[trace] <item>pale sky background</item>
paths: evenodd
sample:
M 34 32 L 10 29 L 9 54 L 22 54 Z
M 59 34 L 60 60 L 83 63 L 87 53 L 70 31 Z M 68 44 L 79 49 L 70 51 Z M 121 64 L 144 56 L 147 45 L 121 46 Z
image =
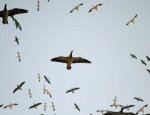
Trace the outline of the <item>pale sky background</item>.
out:
M 29 13 L 17 15 L 14 16 L 22 26 L 22 31 L 16 28 L 11 18 L 8 18 L 9 24 L 7 25 L 0 24 L 0 59 L 1 57 L 0 64 L 0 104 L 4 105 L 0 110 L 0 115 L 37 115 L 41 114 L 50 115 L 87 115 L 91 114 L 96 115 L 101 115 L 101 113 L 97 113 L 96 110 L 105 109 L 112 111 L 120 111 L 120 108 L 109 107 L 113 102 L 114 97 L 117 96 L 117 103 L 122 105 L 133 104 L 136 106 L 129 110 L 125 110 L 125 112 L 131 112 L 135 113 L 139 108 L 146 104 L 150 104 L 150 76 L 146 69 L 150 69 L 150 62 L 148 62 L 145 56 L 150 56 L 150 1 L 148 0 L 77 0 L 50 0 L 50 3 L 46 0 L 40 0 L 41 6 L 39 13 L 37 10 L 37 0 L 26 0 L 22 1 L 18 0 L 0 0 L 0 10 L 3 10 L 5 2 L 7 5 L 7 9 L 17 8 L 21 8 L 29 10 Z M 68 56 L 73 49 L 73 56 L 86 58 L 92 62 L 91 64 L 72 64 L 72 70 L 66 70 L 66 64 L 55 62 L 51 62 L 50 59 L 59 56 Z M 19 90 L 13 94 L 13 90 L 16 88 L 16 84 L 19 84 L 24 81 L 26 82 L 23 86 L 21 91 Z M 70 93 L 66 94 L 66 91 L 72 87 L 81 87 L 74 94 Z M 90 13 L 87 13 L 91 7 L 100 3 L 104 4 L 98 8 L 98 11 L 94 10 Z M 43 84 L 52 94 L 52 98 L 43 94 Z M 9 108 L 3 109 L 9 102 L 14 103 L 18 103 L 18 106 L 14 106 L 12 110 Z M 34 103 L 42 102 L 43 104 L 37 107 L 39 109 L 27 109 Z M 69 13 L 74 6 L 79 4 L 83 3 L 79 10 L 72 13 Z M 134 24 L 126 25 L 127 22 L 137 14 L 138 15 Z M 50 86 L 44 79 L 44 74 L 52 81 Z M 145 102 L 138 102 L 132 97 L 141 97 Z M 17 45 L 15 41 L 15 35 L 20 39 L 20 45 Z M 17 52 L 20 52 L 22 58 L 21 62 L 18 61 Z M 51 102 L 53 102 L 56 106 L 56 111 L 52 111 Z M 74 103 L 79 105 L 81 112 L 75 109 Z M 38 82 L 38 72 L 42 76 L 41 82 Z M 130 54 L 135 54 L 138 59 L 132 59 Z M 145 60 L 148 66 L 146 66 L 141 63 L 141 59 Z M 32 98 L 29 97 L 28 93 L 28 89 L 30 89 L 32 93 Z M 145 110 L 145 114 L 150 112 L 150 105 Z M 47 103 L 47 109 L 45 112 L 43 107 L 45 102 Z M 138 115 L 142 115 L 141 111 Z M 0 22 L 3 21 L 1 17 Z

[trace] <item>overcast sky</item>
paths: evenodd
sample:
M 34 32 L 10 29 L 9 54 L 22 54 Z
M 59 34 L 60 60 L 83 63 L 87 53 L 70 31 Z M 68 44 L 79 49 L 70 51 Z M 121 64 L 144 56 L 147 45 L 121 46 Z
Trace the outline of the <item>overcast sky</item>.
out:
M 30 11 L 27 13 L 14 16 L 22 26 L 22 31 L 16 28 L 13 21 L 9 16 L 8 20 L 9 24 L 4 25 L 1 23 L 2 17 L 0 20 L 0 69 L 0 104 L 4 105 L 0 110 L 0 115 L 37 115 L 41 114 L 50 115 L 87 115 L 91 114 L 96 115 L 101 115 L 101 113 L 97 113 L 96 110 L 104 109 L 112 111 L 120 111 L 120 108 L 110 107 L 115 96 L 117 97 L 117 103 L 122 105 L 131 104 L 136 106 L 124 112 L 135 112 L 141 107 L 146 104 L 150 104 L 150 75 L 146 69 L 150 69 L 150 62 L 147 61 L 146 56 L 150 56 L 150 13 L 149 0 L 100 0 L 102 1 L 96 0 L 50 0 L 50 2 L 43 0 L 40 1 L 41 6 L 39 12 L 37 12 L 37 0 L 31 0 L 22 1 L 18 0 L 0 0 L 0 9 L 3 10 L 5 2 L 7 5 L 7 9 L 22 8 Z M 91 64 L 72 64 L 72 69 L 67 71 L 65 63 L 51 62 L 50 59 L 59 56 L 68 56 L 73 49 L 73 56 L 86 58 L 92 62 Z M 12 91 L 16 88 L 16 84 L 19 84 L 24 81 L 25 81 L 21 91 L 19 90 L 14 93 Z M 52 93 L 52 99 L 47 95 L 43 94 L 43 85 Z M 66 94 L 67 89 L 68 91 L 72 87 L 81 87 L 74 94 L 70 93 Z M 98 7 L 98 11 L 94 10 L 89 14 L 88 12 L 93 5 L 99 4 L 100 2 L 102 6 Z M 6 105 L 10 103 L 19 103 L 11 110 L 10 108 L 4 109 L 2 108 Z M 84 3 L 79 9 L 79 11 L 69 12 L 80 3 Z M 42 102 L 36 109 L 28 109 L 34 103 Z M 135 24 L 131 23 L 126 27 L 126 23 L 136 15 Z M 134 97 L 141 97 L 145 102 L 137 102 Z M 44 81 L 44 75 L 48 77 L 51 83 L 51 85 Z M 56 106 L 56 111 L 52 111 L 51 102 L 53 102 Z M 144 109 L 145 113 L 150 113 L 150 105 Z M 81 112 L 75 109 L 74 103 L 79 105 Z M 18 61 L 17 52 L 20 52 L 21 58 L 21 62 Z M 15 36 L 19 37 L 19 46 L 15 41 Z M 28 89 L 30 89 L 32 93 L 32 98 L 29 97 L 28 93 Z M 43 107 L 45 102 L 47 103 L 47 109 L 45 112 Z M 138 59 L 132 59 L 131 54 L 135 54 Z M 147 66 L 143 65 L 140 60 L 144 60 L 147 64 Z M 38 72 L 41 76 L 41 82 L 38 81 Z M 138 115 L 144 115 L 141 111 Z

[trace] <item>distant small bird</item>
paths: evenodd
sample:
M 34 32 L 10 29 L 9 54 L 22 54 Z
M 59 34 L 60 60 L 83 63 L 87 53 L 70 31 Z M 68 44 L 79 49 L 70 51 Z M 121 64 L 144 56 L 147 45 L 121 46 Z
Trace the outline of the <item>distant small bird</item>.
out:
M 38 79 L 40 83 L 40 74 L 38 72 Z
M 144 113 L 144 108 L 148 106 L 149 105 L 144 105 L 143 107 L 139 108 L 139 109 L 136 113 L 137 115 L 140 111 Z
M 55 106 L 53 102 L 52 101 L 52 106 L 50 106 L 54 109 L 52 110 L 55 111 Z
M 5 106 L 4 108 L 10 107 L 12 110 L 12 107 L 18 105 L 17 103 L 11 103 L 13 104 L 9 103 L 11 104 Z
M 143 103 L 143 99 L 136 97 L 133 98 L 137 100 L 138 103 L 138 101 L 142 101 Z
M 21 62 L 21 56 L 19 52 L 17 52 L 18 56 L 16 57 L 20 60 L 18 61 Z
M 104 109 L 100 110 L 97 110 L 97 112 L 101 112 L 102 114 L 103 115 L 104 112 L 108 112 L 108 110 L 102 110 Z
M 133 56 L 131 57 L 137 59 L 137 57 L 135 55 L 131 54 L 129 55 Z
M 49 80 L 49 78 L 47 78 L 44 74 L 45 81 L 46 81 L 50 84 L 51 84 Z
M 93 4 L 93 7 L 89 10 L 89 14 L 92 10 L 96 9 L 94 10 L 98 10 L 98 6 L 101 6 L 103 4 L 98 4 L 94 6 Z
M 46 90 L 47 94 L 52 98 L 52 96 L 50 92 L 51 91 Z
M 47 106 L 45 101 L 44 107 L 44 111 L 45 111 Z
M 28 91 L 30 92 L 28 93 L 31 99 L 31 93 L 30 88 Z
M 75 103 L 74 104 L 76 108 L 76 110 L 77 108 L 79 112 L 80 110 L 79 106 Z
M 77 88 L 72 88 L 65 93 L 67 93 L 71 92 L 74 93 L 74 91 L 79 89 L 81 88 L 75 87 Z
M 137 16 L 136 14 L 126 25 L 126 26 L 130 24 L 131 22 L 134 23 L 134 21 Z
M 15 38 L 15 42 L 19 45 L 19 40 L 16 36 Z
M 114 101 L 114 105 L 115 105 L 117 101 L 117 97 L 115 96 L 114 100 L 112 101 Z
M 111 105 L 112 108 L 114 106 L 116 110 L 118 106 L 119 107 L 123 107 L 123 105 L 119 104 L 114 104 L 116 105 Z
M 144 64 L 146 67 L 147 65 L 144 60 L 141 60 L 142 64 Z
M 90 61 L 81 57 L 74 57 L 72 56 L 73 50 L 69 53 L 71 54 L 67 57 L 62 56 L 56 57 L 50 60 L 54 62 L 60 62 L 68 64 L 67 65 L 66 69 L 67 68 L 69 70 L 71 70 L 71 64 L 74 63 L 92 63 Z
M 45 87 L 46 86 L 42 86 L 45 88 L 43 90 L 44 92 L 43 91 L 44 95 L 46 90 L 47 91 Z
M 18 89 L 23 90 L 21 88 L 25 82 L 23 82 L 19 85 L 16 86 L 18 87 L 14 89 L 13 93 L 15 93 Z
M 29 109 L 34 108 L 38 109 L 37 108 L 37 106 L 41 105 L 43 103 L 39 103 L 35 104 L 34 102 L 34 105 L 30 106 Z
M 13 15 L 11 16 L 9 17 L 11 17 L 14 22 L 15 20 L 15 19 Z
M 149 73 L 150 75 L 150 70 L 148 68 L 147 70 Z
M 2 106 L 4 105 L 0 105 L 0 109 Z
M 146 55 L 147 61 L 150 61 L 150 58 L 147 56 Z
M 37 1 L 37 11 L 39 11 L 40 7 L 40 3 L 41 2 Z
M 8 16 L 11 16 L 24 13 L 28 13 L 28 10 L 24 9 L 16 8 L 9 10 L 7 10 L 7 4 L 5 4 L 4 8 L 1 12 L 0 10 L 0 18 L 1 16 L 3 20 L 2 21 L 3 24 L 8 24 Z
M 73 8 L 70 12 L 71 13 L 75 10 L 79 11 L 79 7 L 83 5 L 83 3 L 82 3 L 78 5 Z
M 17 30 L 19 28 L 22 32 L 22 27 L 18 21 L 16 20 L 18 19 L 14 19 L 16 27 Z

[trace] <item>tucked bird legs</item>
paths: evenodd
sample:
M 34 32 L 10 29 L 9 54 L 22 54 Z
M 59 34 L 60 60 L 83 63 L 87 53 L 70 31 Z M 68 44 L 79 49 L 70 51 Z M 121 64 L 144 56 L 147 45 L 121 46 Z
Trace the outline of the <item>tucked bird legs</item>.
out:
M 66 63 L 67 65 L 67 67 L 66 67 L 69 71 L 71 68 L 71 64 L 74 63 L 92 63 L 90 61 L 81 57 L 74 57 L 72 56 L 73 50 L 69 53 L 71 54 L 67 57 L 62 56 L 56 57 L 52 59 L 51 60 L 51 61 L 56 62 Z
M 19 85 L 16 86 L 18 87 L 14 89 L 13 93 L 15 93 L 19 88 L 21 90 L 22 85 L 26 82 L 23 82 Z
M 137 16 L 136 14 L 126 25 L 126 26 L 130 24 L 131 22 L 134 23 L 134 21 Z
M 0 10 L 0 18 L 1 16 L 3 20 L 2 21 L 3 24 L 8 24 L 8 16 L 12 16 L 17 14 L 28 13 L 28 10 L 18 8 L 10 9 L 12 10 L 7 10 L 7 4 L 5 4 L 4 8 L 1 12 Z
M 12 110 L 12 107 L 18 105 L 17 103 L 11 103 L 13 104 L 9 103 L 11 104 L 5 106 L 4 108 L 10 107 Z
M 93 11 L 91 10 L 95 10 L 93 9 L 98 10 L 98 6 L 101 6 L 103 4 L 98 4 L 94 6 L 93 4 L 93 6 L 89 11 L 89 13 Z
M 75 10 L 79 11 L 79 7 L 83 5 L 83 3 L 82 3 L 78 5 L 73 8 L 70 12 L 71 13 Z

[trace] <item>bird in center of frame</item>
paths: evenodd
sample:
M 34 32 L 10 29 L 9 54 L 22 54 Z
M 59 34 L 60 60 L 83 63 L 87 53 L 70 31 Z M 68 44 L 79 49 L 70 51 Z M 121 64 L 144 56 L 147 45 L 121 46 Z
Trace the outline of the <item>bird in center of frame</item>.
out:
M 68 57 L 61 56 L 53 58 L 52 60 L 51 58 L 51 61 L 58 62 L 66 63 L 67 65 L 66 69 L 71 70 L 71 64 L 74 63 L 90 63 L 92 62 L 88 60 L 81 57 L 74 57 L 72 56 L 73 50 L 72 50 L 69 55 Z

